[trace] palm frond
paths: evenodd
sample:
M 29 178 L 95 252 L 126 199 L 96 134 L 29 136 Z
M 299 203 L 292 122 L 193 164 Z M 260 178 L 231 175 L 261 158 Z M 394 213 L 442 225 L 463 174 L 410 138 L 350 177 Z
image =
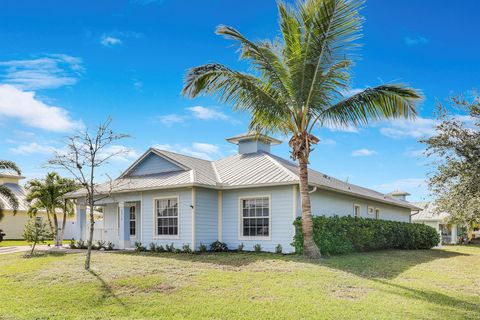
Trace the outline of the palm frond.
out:
M 340 126 L 340 127 L 351 126 L 357 126 L 361 124 L 366 124 L 370 121 L 380 120 L 387 118 L 412 118 L 416 116 L 416 104 L 422 100 L 422 95 L 417 91 L 404 85 L 389 84 L 366 89 L 363 91 L 345 99 L 324 110 L 320 111 L 315 117 L 321 125 Z
M 275 45 L 267 41 L 255 43 L 249 40 L 245 37 L 236 29 L 225 25 L 220 25 L 216 31 L 217 34 L 222 35 L 226 38 L 236 41 L 240 44 L 240 59 L 247 59 L 251 62 L 254 69 L 260 72 L 263 78 L 269 80 L 272 86 L 276 87 L 279 93 L 283 96 L 284 100 L 288 101 L 291 97 L 292 87 L 287 69 L 279 55 L 275 51 Z
M 217 96 L 221 102 L 231 104 L 234 109 L 248 111 L 258 115 L 265 113 L 262 117 L 276 122 L 280 121 L 275 118 L 284 119 L 285 114 L 288 114 L 289 110 L 287 105 L 276 89 L 271 87 L 268 82 L 264 82 L 260 79 L 250 75 L 232 70 L 220 64 L 208 64 L 191 69 L 187 74 L 184 88 L 182 94 L 192 97 L 198 96 L 201 93 L 213 95 Z
M 11 206 L 13 210 L 13 214 L 16 214 L 17 211 L 19 206 L 19 202 L 16 196 L 8 187 L 1 185 L 0 186 L 0 196 L 2 196 Z M 3 209 L 4 204 L 1 198 L 0 200 L 0 212 L 3 216 L 4 207 Z
M 19 175 L 21 174 L 21 170 L 20 169 L 16 164 L 15 162 L 6 160 L 0 160 L 0 170 L 10 170 L 14 171 Z

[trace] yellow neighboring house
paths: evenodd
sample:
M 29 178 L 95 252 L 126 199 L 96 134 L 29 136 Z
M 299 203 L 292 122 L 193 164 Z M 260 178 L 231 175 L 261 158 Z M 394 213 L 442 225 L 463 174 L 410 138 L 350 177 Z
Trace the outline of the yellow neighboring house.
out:
M 25 178 L 12 171 L 0 171 L 0 185 L 3 185 L 9 188 L 16 196 L 19 202 L 19 207 L 16 214 L 14 215 L 10 203 L 0 195 L 0 199 L 1 205 L 4 210 L 4 216 L 2 220 L 0 220 L 0 228 L 5 234 L 5 239 L 22 239 L 24 227 L 29 218 L 27 212 L 28 208 L 28 204 L 25 199 L 26 191 L 24 187 L 20 184 L 20 180 Z M 64 239 L 70 239 L 74 237 L 76 218 L 72 216 L 67 218 Z M 41 212 L 36 216 L 42 219 L 46 219 L 45 212 Z M 62 215 L 58 215 L 60 216 L 59 222 L 61 227 Z

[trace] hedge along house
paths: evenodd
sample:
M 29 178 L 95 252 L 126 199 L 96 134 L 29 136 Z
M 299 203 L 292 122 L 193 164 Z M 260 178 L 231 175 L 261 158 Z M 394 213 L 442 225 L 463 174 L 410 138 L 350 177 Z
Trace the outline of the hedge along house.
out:
M 110 196 L 100 202 L 104 209 L 103 226 L 94 233 L 96 240 L 111 241 L 119 248 L 131 248 L 136 241 L 146 245 L 152 242 L 163 245 L 173 243 L 177 249 L 186 244 L 197 250 L 200 244 L 208 245 L 217 240 L 224 242 L 232 249 L 243 243 L 246 250 L 252 250 L 255 244 L 260 244 L 263 250 L 273 251 L 279 243 L 285 253 L 295 250 L 291 245 L 294 233 L 293 220 L 301 214 L 298 169 L 296 164 L 272 154 L 270 150 L 272 145 L 280 144 L 279 139 L 247 133 L 226 140 L 238 146 L 238 154 L 214 161 L 209 161 L 158 149 L 150 148 L 118 178 L 107 185 L 99 186 L 100 193 L 110 190 Z M 314 170 L 310 170 L 309 181 L 311 188 L 312 212 L 316 215 L 348 215 L 408 222 L 411 210 L 416 208 L 407 202 L 378 192 L 341 181 Z M 78 239 L 86 239 L 88 225 L 84 198 L 80 192 L 71 196 L 77 198 Z

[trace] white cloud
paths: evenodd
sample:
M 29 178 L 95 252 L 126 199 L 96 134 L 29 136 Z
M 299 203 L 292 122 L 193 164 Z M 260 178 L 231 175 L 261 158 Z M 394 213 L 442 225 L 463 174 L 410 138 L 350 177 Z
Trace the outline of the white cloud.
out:
M 428 118 L 417 117 L 413 120 L 401 119 L 395 119 L 388 121 L 386 125 L 380 129 L 381 134 L 385 135 L 385 136 L 397 139 L 406 138 L 414 138 L 416 139 L 425 137 L 429 137 L 435 133 L 436 120 Z
M 0 70 L 4 71 L 1 77 L 4 83 L 11 84 L 23 90 L 52 89 L 67 85 L 74 85 L 83 71 L 82 60 L 79 58 L 70 56 L 63 54 L 51 54 L 40 58 L 27 60 L 20 60 L 0 61 Z
M 183 123 L 185 121 L 185 117 L 177 114 L 170 114 L 166 115 L 158 116 L 157 119 L 158 121 L 167 126 L 171 126 L 171 125 L 179 123 Z
M 330 124 L 325 124 L 325 127 L 331 131 L 333 132 L 337 132 L 354 133 L 358 133 L 359 131 L 360 130 L 356 127 L 352 126 L 334 126 Z
M 34 92 L 23 91 L 11 85 L 5 84 L 0 84 L 0 117 L 14 118 L 19 120 L 26 126 L 38 128 L 50 131 L 63 132 L 83 128 L 82 122 L 72 120 L 70 116 L 66 110 L 62 108 L 45 104 L 37 99 Z
M 113 46 L 122 44 L 122 40 L 118 38 L 111 36 L 103 35 L 101 38 L 100 43 L 105 46 Z
M 359 156 L 371 156 L 377 154 L 377 152 L 373 150 L 365 149 L 365 148 L 363 149 L 353 150 L 351 155 L 356 157 Z
M 208 108 L 201 106 L 196 106 L 188 108 L 192 113 L 193 117 L 196 118 L 203 120 L 226 120 L 230 118 L 225 114 L 212 108 Z
M 405 156 L 413 158 L 424 158 L 425 156 L 425 154 L 424 154 L 426 150 L 424 149 L 416 149 L 414 150 L 409 150 L 404 153 Z
M 412 37 L 407 36 L 405 37 L 404 38 L 404 43 L 409 46 L 421 45 L 425 45 L 429 43 L 429 39 L 426 39 L 428 38 L 422 36 L 418 36 Z
M 42 145 L 36 142 L 30 142 L 32 143 L 21 144 L 14 148 L 10 148 L 10 152 L 14 154 L 24 155 L 39 154 L 52 155 L 57 149 L 51 146 L 47 145 Z
M 328 138 L 320 138 L 320 144 L 333 146 L 336 145 L 336 141 L 332 139 Z
M 173 145 L 167 144 L 159 144 L 154 146 L 154 148 L 179 153 L 196 157 L 203 159 L 210 160 L 220 157 L 222 154 L 219 147 L 212 144 L 195 142 L 191 145 L 177 144 Z
M 412 196 L 418 200 L 428 195 L 428 184 L 424 178 L 407 178 L 403 179 L 399 179 L 392 182 L 381 184 L 373 187 L 382 192 L 387 193 L 391 192 L 395 190 L 401 190 L 406 191 L 412 194 Z
M 112 157 L 108 160 L 114 161 L 123 162 L 128 162 L 136 159 L 140 156 L 139 155 L 134 149 L 121 145 L 113 145 L 104 149 L 99 156 L 101 158 L 105 158 L 110 156 Z

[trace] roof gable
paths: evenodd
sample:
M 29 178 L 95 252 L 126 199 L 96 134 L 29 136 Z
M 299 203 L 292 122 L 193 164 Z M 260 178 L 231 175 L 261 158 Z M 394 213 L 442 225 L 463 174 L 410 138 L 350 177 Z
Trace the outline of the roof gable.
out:
M 173 161 L 156 152 L 151 148 L 120 176 L 123 177 L 129 177 L 150 175 L 171 172 L 189 170 L 186 168 L 180 164 Z

